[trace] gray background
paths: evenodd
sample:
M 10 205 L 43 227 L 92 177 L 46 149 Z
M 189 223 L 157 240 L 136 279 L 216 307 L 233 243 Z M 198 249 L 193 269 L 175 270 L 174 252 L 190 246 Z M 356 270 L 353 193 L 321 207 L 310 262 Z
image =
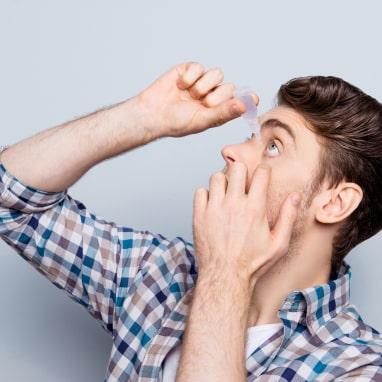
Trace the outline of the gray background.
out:
M 46 128 L 125 99 L 137 93 L 170 67 L 184 61 L 200 61 L 208 68 L 218 66 L 225 71 L 227 81 L 254 88 L 261 97 L 261 113 L 270 108 L 279 85 L 294 76 L 317 74 L 331 74 L 343 77 L 382 101 L 381 70 L 382 3 L 378 1 L 320 0 L 261 1 L 155 0 L 124 1 L 76 0 L 54 1 L 0 0 L 0 108 L 1 144 L 10 144 Z M 32 269 L 1 242 L 0 253 L 0 381 L 102 381 L 106 368 L 111 342 L 98 323 Z M 73 196 L 85 202 L 91 210 L 122 224 L 191 239 L 192 193 L 197 186 L 206 185 L 210 174 L 222 168 L 223 164 L 219 151 L 226 144 L 243 140 L 249 134 L 242 119 L 199 136 L 162 140 L 99 166 L 84 177 L 70 192 Z M 353 266 L 353 300 L 358 306 L 364 318 L 378 330 L 382 330 L 380 293 L 382 282 L 380 275 L 382 237 L 380 235 L 354 250 L 348 259 Z

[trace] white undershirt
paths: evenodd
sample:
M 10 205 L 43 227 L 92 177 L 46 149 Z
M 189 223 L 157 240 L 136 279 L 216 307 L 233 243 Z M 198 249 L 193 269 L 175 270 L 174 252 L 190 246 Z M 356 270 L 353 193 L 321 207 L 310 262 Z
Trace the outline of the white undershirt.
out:
M 246 355 L 246 359 L 261 345 L 268 339 L 278 331 L 283 326 L 282 323 L 277 323 L 275 324 L 270 324 L 257 326 L 248 328 L 247 332 Z M 175 382 L 176 375 L 180 359 L 181 353 L 181 343 L 178 346 L 171 350 L 166 358 L 162 374 L 162 382 Z

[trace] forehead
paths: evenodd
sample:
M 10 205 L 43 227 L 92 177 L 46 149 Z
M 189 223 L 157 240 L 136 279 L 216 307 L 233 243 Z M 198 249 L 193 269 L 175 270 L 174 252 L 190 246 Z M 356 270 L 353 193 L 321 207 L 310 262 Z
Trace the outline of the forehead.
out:
M 318 141 L 318 137 L 312 130 L 309 124 L 304 117 L 293 109 L 285 106 L 281 106 L 272 109 L 259 117 L 259 121 L 263 131 L 265 131 L 269 128 L 275 129 L 275 128 L 283 134 L 287 135 L 293 139 L 293 143 L 296 151 L 305 153 L 310 151 L 313 155 L 315 151 L 319 152 L 321 146 Z
M 308 129 L 309 131 L 309 124 L 303 117 L 303 116 L 290 107 L 281 106 L 271 109 L 264 114 L 262 114 L 259 118 L 260 123 L 262 124 L 268 120 L 274 119 L 279 121 L 284 124 L 289 126 L 295 132 L 301 129 L 303 130 Z

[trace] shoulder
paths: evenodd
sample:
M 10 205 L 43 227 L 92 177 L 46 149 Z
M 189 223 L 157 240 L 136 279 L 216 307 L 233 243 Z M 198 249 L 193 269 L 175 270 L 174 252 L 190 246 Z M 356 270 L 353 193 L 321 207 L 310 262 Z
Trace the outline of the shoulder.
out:
M 377 375 L 382 379 L 382 335 L 375 329 L 363 321 L 355 306 L 349 304 L 336 316 L 332 320 L 328 321 L 323 330 L 330 334 L 327 338 L 328 342 L 324 345 L 331 354 L 336 353 L 335 362 L 346 370 L 345 377 L 362 377 L 366 378 L 371 377 L 368 380 L 376 380 L 372 378 Z
M 355 341 L 356 344 L 365 345 L 369 345 L 374 347 L 382 353 L 382 334 L 375 329 L 371 326 L 364 322 L 356 307 L 351 304 L 346 305 L 342 311 L 330 321 L 328 323 L 329 326 L 337 326 L 339 329 L 339 334 L 343 337 L 347 337 Z

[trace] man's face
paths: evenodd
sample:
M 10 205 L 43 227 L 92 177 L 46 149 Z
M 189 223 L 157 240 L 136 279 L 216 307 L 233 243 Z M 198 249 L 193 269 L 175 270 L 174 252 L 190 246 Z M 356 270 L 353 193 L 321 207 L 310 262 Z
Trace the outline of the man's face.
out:
M 271 167 L 271 179 L 267 198 L 268 210 L 268 218 L 272 228 L 278 215 L 281 203 L 288 194 L 293 191 L 300 191 L 303 195 L 303 211 L 306 216 L 306 201 L 311 197 L 311 183 L 316 174 L 319 162 L 320 146 L 315 135 L 307 126 L 307 122 L 297 113 L 293 109 L 285 107 L 279 107 L 269 111 L 260 117 L 261 131 L 261 138 L 257 140 L 254 136 L 249 140 L 242 143 L 228 146 L 223 149 L 222 153 L 227 165 L 224 172 L 226 172 L 230 164 L 236 161 L 245 163 L 248 169 L 247 189 L 252 179 L 253 174 L 258 165 L 262 163 Z

